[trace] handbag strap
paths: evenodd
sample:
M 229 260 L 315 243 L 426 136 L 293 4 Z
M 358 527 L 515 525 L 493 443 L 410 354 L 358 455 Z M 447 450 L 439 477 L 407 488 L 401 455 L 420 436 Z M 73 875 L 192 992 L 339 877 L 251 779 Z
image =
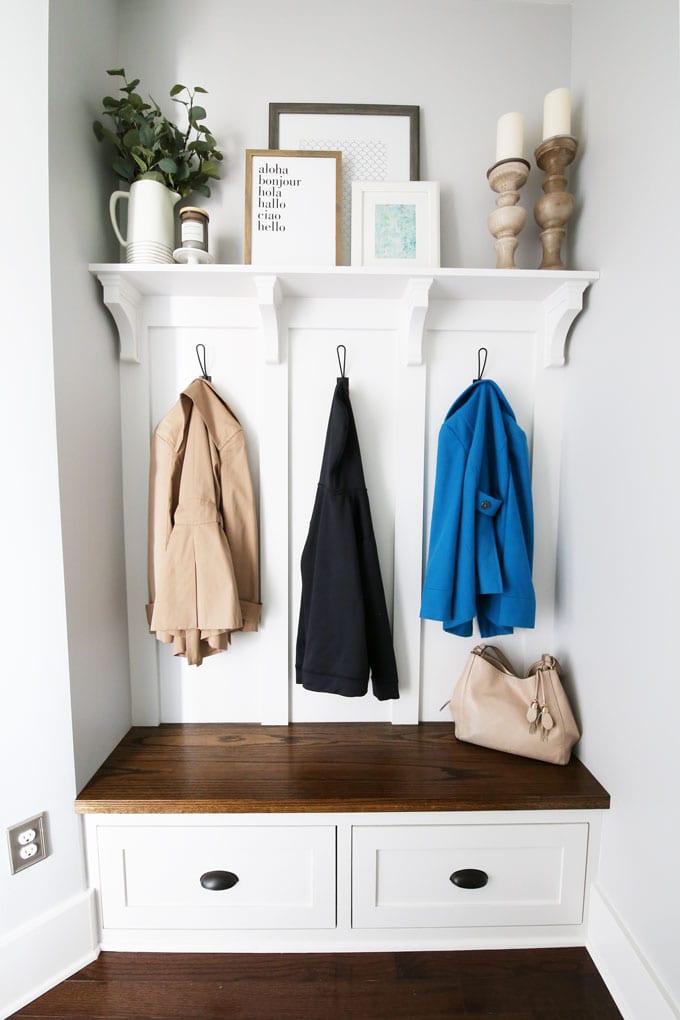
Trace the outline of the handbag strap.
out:
M 528 675 L 530 676 L 535 674 L 540 671 L 554 669 L 561 676 L 561 667 L 557 659 L 553 656 L 544 653 L 539 661 L 536 662 L 530 667 Z
M 493 664 L 499 665 L 507 672 L 512 675 L 516 675 L 514 670 L 509 661 L 500 649 L 491 645 L 480 644 L 473 648 L 472 653 L 486 659 Z

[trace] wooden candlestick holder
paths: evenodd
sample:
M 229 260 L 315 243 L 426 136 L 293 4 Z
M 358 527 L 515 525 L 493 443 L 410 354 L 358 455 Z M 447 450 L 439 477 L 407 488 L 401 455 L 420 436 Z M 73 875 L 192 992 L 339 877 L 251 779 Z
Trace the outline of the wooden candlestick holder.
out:
M 519 158 L 512 158 L 498 161 L 486 172 L 490 186 L 498 195 L 496 202 L 497 207 L 488 217 L 489 230 L 496 239 L 494 246 L 497 258 L 497 268 L 502 269 L 515 268 L 514 254 L 518 244 L 518 236 L 525 223 L 527 213 L 525 209 L 517 204 L 519 200 L 519 191 L 526 182 L 531 166 L 526 160 Z
M 575 204 L 574 197 L 566 189 L 567 181 L 566 168 L 575 158 L 578 145 L 577 139 L 569 135 L 559 135 L 544 140 L 534 153 L 538 167 L 546 173 L 542 186 L 544 193 L 537 201 L 534 212 L 536 221 L 541 228 L 540 236 L 543 249 L 543 257 L 539 269 L 566 269 L 561 257 L 561 244 L 566 235 L 566 225 L 572 215 Z

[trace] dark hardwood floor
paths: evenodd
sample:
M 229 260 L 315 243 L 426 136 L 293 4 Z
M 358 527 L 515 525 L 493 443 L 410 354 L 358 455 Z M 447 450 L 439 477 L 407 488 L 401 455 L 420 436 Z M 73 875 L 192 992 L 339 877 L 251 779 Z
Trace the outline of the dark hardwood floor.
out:
M 586 950 L 581 948 L 527 950 L 326 954 L 186 954 L 103 953 L 99 959 L 13 1016 L 22 1020 L 214 1020 L 426 1020 L 480 1020 L 491 1017 L 501 1020 L 613 1020 L 621 1016 Z

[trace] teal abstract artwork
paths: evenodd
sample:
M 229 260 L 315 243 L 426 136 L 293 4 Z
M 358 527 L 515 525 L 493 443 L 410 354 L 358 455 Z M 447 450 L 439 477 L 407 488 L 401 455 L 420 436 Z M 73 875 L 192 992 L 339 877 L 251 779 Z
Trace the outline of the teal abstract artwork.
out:
M 416 259 L 416 204 L 384 204 L 375 206 L 375 257 L 379 259 Z

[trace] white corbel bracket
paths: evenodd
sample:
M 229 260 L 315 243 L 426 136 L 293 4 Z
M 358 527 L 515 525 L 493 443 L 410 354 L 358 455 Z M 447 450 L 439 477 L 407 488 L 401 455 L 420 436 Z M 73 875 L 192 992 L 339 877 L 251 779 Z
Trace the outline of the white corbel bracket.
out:
M 263 338 L 264 359 L 266 364 L 278 364 L 281 360 L 281 333 L 280 310 L 282 302 L 282 291 L 280 282 L 277 276 L 273 275 L 254 276 L 254 283 L 256 291 L 256 299 L 260 314 Z
M 409 280 L 402 299 L 403 311 L 403 347 L 405 364 L 409 366 L 423 365 L 423 344 L 425 323 L 429 305 L 429 296 L 433 281 L 433 277 L 414 277 Z
M 566 342 L 569 329 L 583 307 L 583 295 L 590 282 L 582 280 L 566 282 L 544 301 L 544 367 L 562 367 L 565 363 Z
M 140 310 L 142 303 L 142 298 L 138 290 L 115 273 L 102 272 L 97 274 L 103 288 L 103 301 L 113 317 L 119 336 L 121 360 L 140 364 L 141 358 L 140 348 L 141 336 Z

